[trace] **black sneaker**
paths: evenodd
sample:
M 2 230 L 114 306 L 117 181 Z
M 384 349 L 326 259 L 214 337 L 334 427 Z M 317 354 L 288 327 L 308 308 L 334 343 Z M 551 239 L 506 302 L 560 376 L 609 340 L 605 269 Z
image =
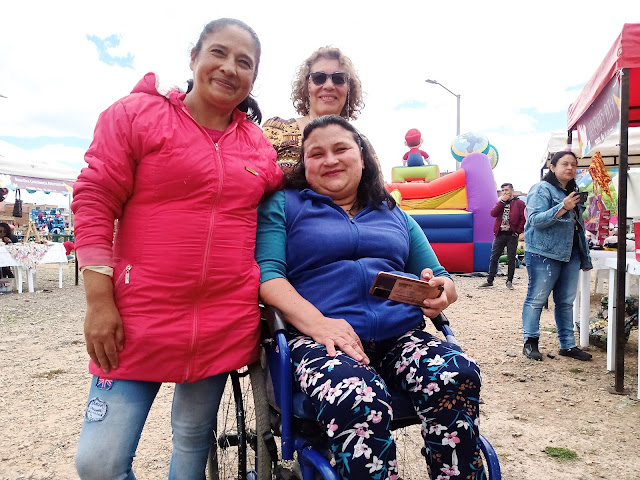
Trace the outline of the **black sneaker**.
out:
M 486 281 L 477 288 L 486 288 L 493 287 L 493 282 Z
M 586 352 L 576 346 L 569 349 L 560 349 L 558 353 L 562 356 L 570 357 L 582 361 L 589 361 L 592 359 L 592 355 Z

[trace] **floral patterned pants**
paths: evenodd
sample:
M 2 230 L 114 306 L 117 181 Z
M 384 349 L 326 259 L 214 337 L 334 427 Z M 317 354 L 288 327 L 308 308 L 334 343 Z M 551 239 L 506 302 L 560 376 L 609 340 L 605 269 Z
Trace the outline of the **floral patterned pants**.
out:
M 463 353 L 457 345 L 442 341 L 422 330 L 412 330 L 399 337 L 363 345 L 372 363 L 366 366 L 341 352 L 335 357 L 328 357 L 325 346 L 300 333 L 289 340 L 294 369 L 294 386 L 310 396 L 317 413 L 317 419 L 326 429 L 339 473 L 343 479 L 397 479 L 396 447 L 390 433 L 390 424 L 393 415 L 387 386 L 407 391 L 422 423 L 422 433 L 427 449 L 427 462 L 433 479 L 441 480 L 458 479 L 483 480 L 486 476 L 480 455 L 478 436 L 478 411 L 481 380 L 479 369 L 475 361 Z

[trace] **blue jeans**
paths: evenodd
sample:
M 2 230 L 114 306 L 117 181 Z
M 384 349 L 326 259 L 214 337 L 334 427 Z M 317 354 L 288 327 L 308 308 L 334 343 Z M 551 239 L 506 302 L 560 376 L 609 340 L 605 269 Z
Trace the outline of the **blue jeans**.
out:
M 531 338 L 539 338 L 539 326 L 542 309 L 552 291 L 555 305 L 554 313 L 558 337 L 561 349 L 568 349 L 576 346 L 573 328 L 573 303 L 576 296 L 580 267 L 580 256 L 578 248 L 574 248 L 569 262 L 563 262 L 525 251 L 525 260 L 529 281 L 527 295 L 523 305 L 523 310 L 522 314 L 524 339 Z
M 81 479 L 86 480 L 102 479 L 107 480 L 135 480 L 132 464 L 142 430 L 151 406 L 162 383 L 124 380 L 104 380 L 94 376 L 93 378 L 76 456 L 76 467 Z M 228 374 L 224 373 L 195 382 L 175 385 L 171 416 L 173 448 L 168 479 L 204 479 L 208 453 L 216 423 L 217 412 Z

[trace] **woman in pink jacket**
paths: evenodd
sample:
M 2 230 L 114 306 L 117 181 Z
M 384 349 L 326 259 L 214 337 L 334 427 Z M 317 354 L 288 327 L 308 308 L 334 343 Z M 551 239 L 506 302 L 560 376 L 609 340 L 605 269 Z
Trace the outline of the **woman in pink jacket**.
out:
M 229 372 L 257 359 L 259 269 L 254 259 L 256 208 L 262 196 L 279 188 L 282 178 L 274 149 L 253 121 L 260 122 L 260 112 L 250 94 L 258 71 L 261 45 L 253 29 L 235 19 L 218 19 L 207 24 L 191 53 L 190 66 L 194 77 L 186 94 L 174 89 L 162 92 L 154 74 L 147 74 L 132 91 L 101 114 L 95 129 L 94 139 L 85 157 L 88 167 L 83 170 L 74 186 L 75 244 L 79 264 L 82 269 L 87 301 L 85 335 L 93 377 L 75 464 L 82 479 L 133 479 L 132 462 L 146 417 L 162 382 L 176 382 L 172 411 L 173 447 L 169 478 L 203 478 L 219 402 Z M 182 224 L 181 242 L 160 233 L 177 220 Z

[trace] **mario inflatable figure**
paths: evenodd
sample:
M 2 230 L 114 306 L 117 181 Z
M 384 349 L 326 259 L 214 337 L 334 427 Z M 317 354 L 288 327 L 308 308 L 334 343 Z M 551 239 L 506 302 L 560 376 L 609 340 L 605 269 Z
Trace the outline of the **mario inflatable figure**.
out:
M 409 130 L 405 136 L 405 145 L 410 147 L 410 151 L 405 153 L 403 157 L 403 162 L 404 166 L 414 166 L 431 165 L 428 154 L 424 151 L 419 149 L 423 142 L 420 130 L 413 128 Z

